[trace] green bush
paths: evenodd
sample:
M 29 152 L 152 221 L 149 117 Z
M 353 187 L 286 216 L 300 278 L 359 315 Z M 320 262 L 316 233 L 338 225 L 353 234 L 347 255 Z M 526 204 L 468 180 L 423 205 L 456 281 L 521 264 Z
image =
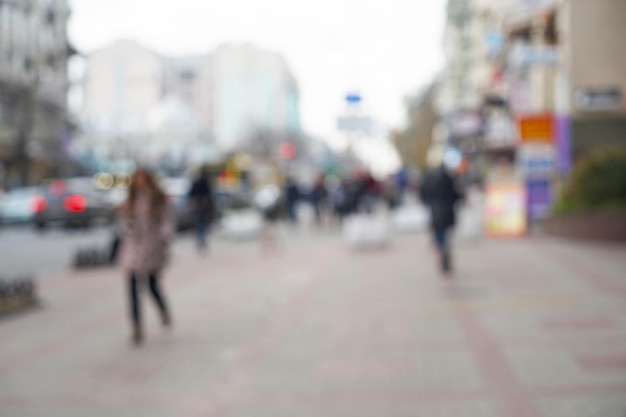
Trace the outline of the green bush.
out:
M 562 199 L 557 204 L 555 208 L 556 213 L 597 210 L 602 211 L 621 211 L 626 210 L 626 149 L 621 148 L 617 149 L 606 149 L 595 152 L 576 166 L 568 187 Z

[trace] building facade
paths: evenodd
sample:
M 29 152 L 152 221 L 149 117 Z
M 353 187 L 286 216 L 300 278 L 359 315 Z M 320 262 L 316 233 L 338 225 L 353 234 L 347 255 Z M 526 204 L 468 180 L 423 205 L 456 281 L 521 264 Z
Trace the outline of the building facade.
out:
M 573 162 L 597 148 L 607 146 L 626 146 L 626 58 L 622 52 L 625 36 L 626 0 L 449 0 L 444 45 L 446 60 L 437 100 L 445 146 L 460 148 L 467 156 L 477 146 L 478 163 L 484 177 L 502 179 L 503 172 L 510 181 L 523 182 L 527 188 L 530 218 L 545 216 L 571 170 Z
M 68 42 L 67 27 L 70 11 L 66 0 L 0 0 L 0 160 L 2 164 L 3 182 L 13 185 L 36 182 L 44 176 L 56 174 L 66 161 L 71 127 L 67 113 L 67 99 L 68 83 L 67 66 L 68 58 L 74 53 Z
M 592 149 L 600 143 L 610 146 L 626 146 L 626 57 L 624 43 L 626 36 L 626 0 L 596 0 L 592 2 L 579 0 L 571 0 L 561 4 L 557 26 L 563 42 L 563 52 L 562 61 L 566 77 L 561 89 L 567 96 L 561 95 L 572 121 L 571 130 L 574 155 L 583 154 Z

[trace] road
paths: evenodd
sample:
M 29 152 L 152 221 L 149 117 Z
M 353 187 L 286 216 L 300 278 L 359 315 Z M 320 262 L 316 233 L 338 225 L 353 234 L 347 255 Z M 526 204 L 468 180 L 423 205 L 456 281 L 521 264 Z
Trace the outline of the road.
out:
M 102 246 L 107 244 L 111 233 L 105 228 L 94 228 L 85 230 L 79 229 L 71 231 L 59 230 L 51 230 L 41 233 L 29 227 L 3 227 L 0 231 L 0 261 L 2 275 L 29 274 L 41 275 L 47 273 L 57 271 L 70 265 L 73 253 L 79 248 L 93 245 Z
M 42 277 L 67 268 L 71 266 L 74 255 L 79 248 L 106 248 L 110 243 L 112 233 L 109 228 L 103 227 L 70 230 L 56 229 L 40 232 L 30 227 L 11 227 L 0 229 L 0 278 L 24 274 L 29 274 Z M 177 253 L 185 253 L 194 251 L 194 242 L 191 232 L 178 233 L 172 249 Z M 247 247 L 257 245 L 255 241 L 228 241 L 217 232 L 212 235 L 212 246 L 219 248 L 240 247 Z M 285 232 L 292 238 L 298 238 L 311 235 L 311 230 L 307 228 L 302 228 L 298 230 L 289 230 Z M 337 234 L 339 230 L 325 233 Z

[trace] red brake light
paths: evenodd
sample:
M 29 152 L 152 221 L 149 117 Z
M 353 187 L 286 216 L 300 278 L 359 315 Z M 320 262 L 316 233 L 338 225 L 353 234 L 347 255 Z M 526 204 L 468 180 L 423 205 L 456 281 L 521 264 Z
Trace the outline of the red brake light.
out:
M 84 211 L 87 207 L 87 201 L 85 197 L 81 195 L 70 195 L 65 198 L 63 203 L 64 207 L 67 211 L 76 212 L 80 212 Z
M 32 211 L 36 213 L 40 213 L 46 210 L 47 206 L 47 202 L 45 198 L 41 196 L 37 195 L 30 198 L 30 206 Z

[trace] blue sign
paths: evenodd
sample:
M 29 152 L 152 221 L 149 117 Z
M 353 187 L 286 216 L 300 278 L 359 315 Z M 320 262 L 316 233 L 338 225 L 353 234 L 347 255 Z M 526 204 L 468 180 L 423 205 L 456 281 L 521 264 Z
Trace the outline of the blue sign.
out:
M 354 104 L 359 103 L 362 101 L 362 97 L 357 93 L 349 93 L 351 94 L 347 94 L 345 98 L 348 103 Z

